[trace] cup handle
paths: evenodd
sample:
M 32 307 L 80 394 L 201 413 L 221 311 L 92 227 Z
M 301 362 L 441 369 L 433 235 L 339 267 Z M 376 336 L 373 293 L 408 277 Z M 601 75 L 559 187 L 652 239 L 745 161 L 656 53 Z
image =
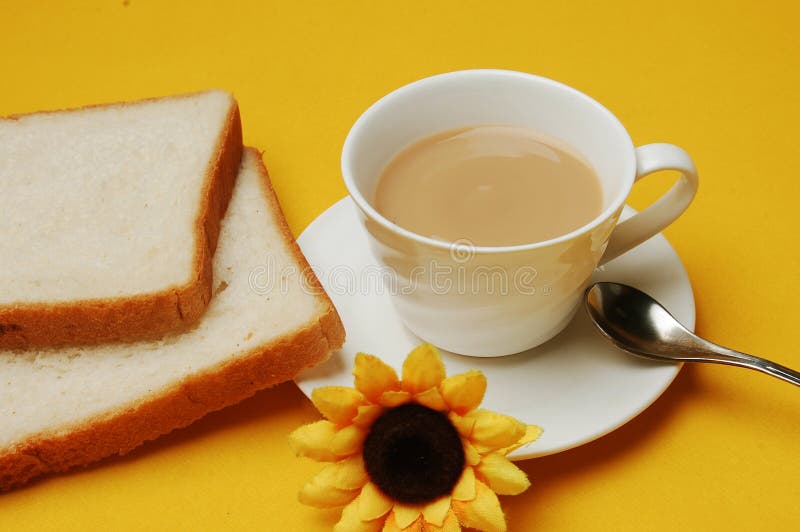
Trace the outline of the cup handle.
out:
M 642 146 L 635 149 L 637 164 L 635 182 L 654 172 L 665 170 L 675 170 L 681 174 L 677 181 L 661 198 L 641 212 L 618 224 L 613 230 L 607 247 L 599 263 L 601 265 L 615 258 L 660 232 L 681 215 L 690 204 L 698 189 L 698 176 L 696 168 L 688 153 L 678 146 L 664 143 L 655 143 Z

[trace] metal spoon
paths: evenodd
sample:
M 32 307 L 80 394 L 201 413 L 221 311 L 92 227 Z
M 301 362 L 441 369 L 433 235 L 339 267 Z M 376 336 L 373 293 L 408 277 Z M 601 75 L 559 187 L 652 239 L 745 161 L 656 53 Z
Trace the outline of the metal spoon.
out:
M 619 348 L 641 357 L 663 361 L 709 362 L 743 367 L 758 370 L 796 385 L 800 386 L 800 373 L 770 361 L 726 348 L 696 336 L 680 324 L 667 310 L 651 297 L 635 288 L 622 284 L 607 282 L 598 282 L 585 291 L 585 305 L 591 320 L 599 331 Z

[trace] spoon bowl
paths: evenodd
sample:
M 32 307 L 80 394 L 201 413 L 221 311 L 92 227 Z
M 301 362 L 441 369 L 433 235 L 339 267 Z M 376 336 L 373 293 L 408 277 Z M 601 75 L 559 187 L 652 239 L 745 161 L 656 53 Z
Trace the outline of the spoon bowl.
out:
M 726 364 L 758 370 L 796 385 L 800 386 L 800 373 L 765 359 L 732 350 L 699 337 L 684 327 L 658 302 L 640 290 L 627 285 L 609 282 L 598 282 L 586 289 L 584 302 L 591 321 L 600 333 L 618 347 L 628 352 L 645 358 L 671 362 L 704 362 Z

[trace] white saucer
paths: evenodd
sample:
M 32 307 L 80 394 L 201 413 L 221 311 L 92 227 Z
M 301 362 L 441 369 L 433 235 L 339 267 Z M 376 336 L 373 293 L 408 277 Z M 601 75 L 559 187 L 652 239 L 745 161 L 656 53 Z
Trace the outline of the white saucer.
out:
M 541 426 L 545 431 L 538 441 L 510 455 L 516 460 L 555 453 L 589 442 L 619 427 L 648 407 L 671 384 L 681 367 L 676 364 L 664 364 L 641 360 L 617 350 L 594 331 L 584 311 L 580 309 L 571 324 L 559 335 L 542 346 L 519 354 L 497 358 L 468 357 L 442 352 L 448 375 L 479 368 L 488 378 L 488 387 L 482 407 L 513 416 L 525 422 Z M 399 371 L 406 354 L 422 341 L 405 328 L 396 314 L 386 291 L 375 290 L 375 284 L 360 286 L 358 273 L 375 262 L 368 248 L 365 232 L 357 216 L 356 207 L 348 197 L 334 205 L 313 221 L 297 240 L 339 312 L 347 333 L 346 344 L 326 362 L 298 376 L 296 383 L 308 397 L 314 388 L 329 385 L 353 386 L 352 368 L 355 354 L 360 351 L 375 354 Z M 594 280 L 611 280 L 632 285 L 654 296 L 688 328 L 693 330 L 695 318 L 694 298 L 687 274 L 678 256 L 663 236 L 658 235 L 597 271 Z M 349 287 L 341 281 L 345 277 L 356 282 Z M 623 218 L 634 214 L 633 209 L 626 207 Z

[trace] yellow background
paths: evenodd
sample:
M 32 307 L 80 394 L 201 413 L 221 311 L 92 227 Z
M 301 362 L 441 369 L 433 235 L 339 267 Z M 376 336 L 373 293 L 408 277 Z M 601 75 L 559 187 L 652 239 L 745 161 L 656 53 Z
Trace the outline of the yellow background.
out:
M 84 3 L 0 0 L 0 115 L 220 87 L 234 92 L 242 109 L 245 143 L 262 148 L 282 205 L 295 234 L 345 193 L 339 174 L 339 152 L 349 126 L 370 103 L 399 85 L 439 72 L 476 67 L 510 68 L 552 77 L 580 89 L 607 105 L 627 126 L 636 144 L 660 141 L 679 143 L 693 155 L 701 174 L 700 193 L 688 212 L 665 232 L 688 268 L 697 299 L 697 331 L 714 340 L 800 368 L 800 349 L 797 344 L 800 256 L 798 247 L 800 155 L 800 49 L 796 2 L 605 1 L 455 2 L 420 1 L 368 2 L 205 2 L 116 1 Z M 524 495 L 502 498 L 512 530 L 787 530 L 800 525 L 800 389 L 754 372 L 721 366 L 685 367 L 674 384 L 653 407 L 621 429 L 583 448 L 523 463 L 534 484 Z M 290 382 L 148 445 L 124 458 L 110 459 L 85 471 L 47 478 L 0 497 L 0 530 L 241 530 L 312 531 L 329 529 L 336 515 L 299 505 L 295 492 L 320 466 L 291 456 L 285 438 L 294 427 L 317 418 L 314 409 Z M 641 209 L 668 185 L 668 175 L 637 184 L 631 204 Z

